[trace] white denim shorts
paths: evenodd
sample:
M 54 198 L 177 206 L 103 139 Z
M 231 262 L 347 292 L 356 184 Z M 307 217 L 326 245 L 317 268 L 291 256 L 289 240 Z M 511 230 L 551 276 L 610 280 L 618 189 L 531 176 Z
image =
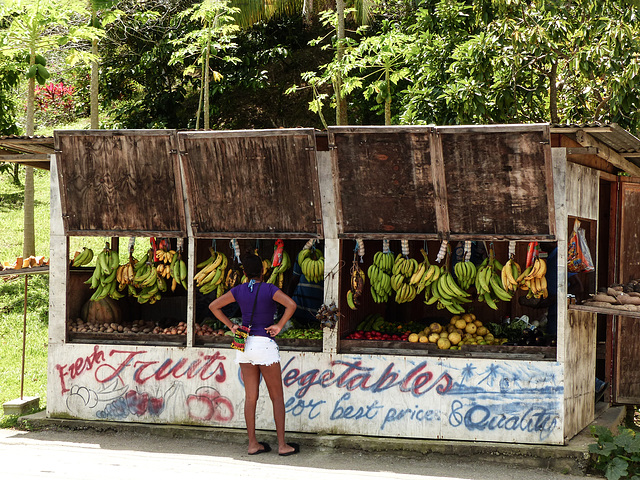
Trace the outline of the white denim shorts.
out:
M 279 348 L 277 344 L 273 339 L 266 337 L 250 335 L 246 340 L 244 352 L 237 351 L 235 360 L 236 364 L 245 363 L 249 363 L 255 365 L 261 365 L 268 366 L 280 362 Z

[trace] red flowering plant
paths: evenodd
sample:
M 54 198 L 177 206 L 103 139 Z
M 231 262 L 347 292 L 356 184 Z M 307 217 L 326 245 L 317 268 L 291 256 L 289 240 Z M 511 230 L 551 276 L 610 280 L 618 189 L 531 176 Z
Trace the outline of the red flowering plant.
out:
M 75 100 L 74 102 L 75 86 L 66 85 L 61 81 L 56 83 L 48 83 L 43 86 L 36 85 L 35 94 L 36 109 L 42 117 L 41 121 L 46 124 L 54 124 L 63 121 L 71 121 L 75 116 Z

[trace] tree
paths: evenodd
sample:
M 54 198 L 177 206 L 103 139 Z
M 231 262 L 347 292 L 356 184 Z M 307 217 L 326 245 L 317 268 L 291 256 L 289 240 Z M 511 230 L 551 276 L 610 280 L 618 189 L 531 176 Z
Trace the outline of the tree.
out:
M 607 121 L 617 122 L 633 131 L 640 126 L 639 106 L 640 97 L 636 80 L 640 50 L 639 24 L 636 10 L 621 3 L 595 0 L 579 0 L 556 2 L 546 0 L 476 0 L 471 2 L 442 0 L 424 2 L 414 21 L 407 22 L 407 30 L 416 37 L 414 46 L 406 60 L 414 81 L 404 94 L 403 121 L 407 123 L 461 123 L 566 122 Z
M 204 123 L 204 130 L 210 129 L 210 84 L 211 74 L 215 82 L 222 80 L 222 75 L 216 71 L 211 72 L 210 67 L 211 55 L 222 58 L 230 62 L 238 62 L 235 57 L 225 56 L 224 52 L 233 46 L 232 42 L 234 33 L 238 31 L 238 26 L 232 23 L 233 19 L 232 14 L 238 10 L 228 6 L 227 0 L 205 0 L 184 11 L 179 15 L 201 23 L 203 29 L 189 31 L 186 35 L 173 41 L 175 45 L 183 46 L 172 55 L 172 63 L 181 62 L 196 55 L 201 66 L 202 78 L 202 85 L 200 91 L 200 97 L 196 119 L 196 129 L 199 128 L 201 105 L 203 105 Z M 194 71 L 187 68 L 187 73 Z
M 75 34 L 81 33 L 81 29 L 69 29 L 68 25 L 73 14 L 82 10 L 79 2 L 71 0 L 66 1 L 38 0 L 34 1 L 16 0 L 9 0 L 5 2 L 2 21 L 7 25 L 0 33 L 1 45 L 0 54 L 13 58 L 26 55 L 28 66 L 26 77 L 28 81 L 28 92 L 26 104 L 27 117 L 25 129 L 28 136 L 32 136 L 35 130 L 34 115 L 35 81 L 44 85 L 49 75 L 44 54 L 57 48 Z M 34 207 L 33 167 L 26 166 L 25 170 L 24 229 L 23 256 L 27 257 L 35 254 Z
M 392 119 L 391 104 L 394 91 L 399 82 L 408 78 L 409 70 L 406 66 L 406 51 L 410 47 L 413 37 L 399 31 L 398 26 L 385 19 L 378 35 L 365 37 L 356 45 L 345 53 L 342 60 L 336 58 L 336 62 L 345 73 L 344 92 L 349 94 L 356 88 L 362 88 L 366 99 L 374 98 L 378 104 L 384 104 L 384 113 L 385 125 L 392 125 Z
M 90 80 L 91 84 L 90 89 L 90 120 L 92 129 L 99 129 L 99 71 L 98 56 L 99 56 L 98 43 L 99 39 L 97 35 L 91 39 L 91 52 L 92 56 L 90 64 L 91 69 Z M 90 16 L 91 14 L 90 22 L 92 27 L 100 30 L 106 22 L 100 20 L 99 13 L 104 12 L 114 6 L 118 0 L 89 0 Z M 113 21 L 113 16 L 108 21 Z

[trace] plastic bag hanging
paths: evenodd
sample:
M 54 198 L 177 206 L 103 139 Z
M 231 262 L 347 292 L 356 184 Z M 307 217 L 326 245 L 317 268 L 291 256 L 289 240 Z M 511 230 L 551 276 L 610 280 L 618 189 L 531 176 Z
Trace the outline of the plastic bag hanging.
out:
M 589 272 L 595 269 L 593 260 L 587 243 L 585 231 L 583 228 L 580 228 L 580 221 L 576 219 L 574 223 L 574 227 L 568 243 L 568 255 L 567 259 L 569 272 L 575 273 L 584 272 Z

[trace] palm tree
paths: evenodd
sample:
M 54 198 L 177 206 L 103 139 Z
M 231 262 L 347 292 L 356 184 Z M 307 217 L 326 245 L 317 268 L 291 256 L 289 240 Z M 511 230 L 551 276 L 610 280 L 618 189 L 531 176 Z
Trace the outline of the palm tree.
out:
M 63 32 L 68 32 L 68 23 L 72 14 L 81 11 L 79 2 L 75 0 L 35 0 L 13 0 L 4 4 L 5 19 L 8 27 L 0 32 L 0 53 L 13 58 L 28 52 L 29 68 L 27 72 L 28 88 L 26 107 L 26 135 L 33 136 L 35 131 L 35 81 L 44 84 L 49 76 L 43 54 L 57 49 L 64 40 Z M 34 188 L 33 167 L 27 166 L 25 173 L 24 224 L 23 257 L 35 255 L 34 198 Z

